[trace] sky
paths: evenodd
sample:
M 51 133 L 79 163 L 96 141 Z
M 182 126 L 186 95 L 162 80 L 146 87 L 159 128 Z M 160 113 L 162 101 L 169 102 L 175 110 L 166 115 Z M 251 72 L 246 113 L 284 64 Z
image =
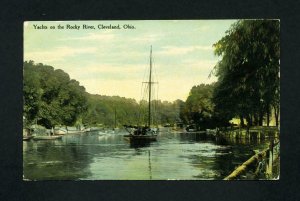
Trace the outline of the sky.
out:
M 24 61 L 32 60 L 36 63 L 41 63 L 52 66 L 56 69 L 61 69 L 70 75 L 71 79 L 76 79 L 89 93 L 94 94 L 113 96 L 118 96 L 140 100 L 142 83 L 146 79 L 149 66 L 150 47 L 152 46 L 152 51 L 154 78 L 158 83 L 158 98 L 162 100 L 173 101 L 177 99 L 186 100 L 192 87 L 203 83 L 207 84 L 217 81 L 216 77 L 207 77 L 220 58 L 214 55 L 213 44 L 222 38 L 235 20 L 164 20 L 146 21 L 30 21 L 24 22 Z M 94 25 L 94 29 L 83 29 L 84 24 L 90 27 Z M 107 29 L 111 26 L 120 26 L 120 29 Z M 70 29 L 76 25 L 79 29 Z M 65 28 L 58 29 L 58 25 Z

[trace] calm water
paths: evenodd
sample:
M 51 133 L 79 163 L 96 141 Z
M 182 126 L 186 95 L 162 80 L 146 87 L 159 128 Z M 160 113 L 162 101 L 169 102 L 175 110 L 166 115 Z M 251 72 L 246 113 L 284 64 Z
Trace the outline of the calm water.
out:
M 23 165 L 24 179 L 35 180 L 151 180 L 161 180 L 174 179 L 185 180 L 222 179 L 232 172 L 235 168 L 246 160 L 253 154 L 252 150 L 261 150 L 267 146 L 268 141 L 234 141 L 209 139 L 202 134 L 171 133 L 165 132 L 159 134 L 157 142 L 139 145 L 131 144 L 123 139 L 123 133 L 113 134 L 106 134 L 95 132 L 89 132 L 91 133 L 67 135 L 60 140 L 48 141 L 35 141 L 23 142 Z

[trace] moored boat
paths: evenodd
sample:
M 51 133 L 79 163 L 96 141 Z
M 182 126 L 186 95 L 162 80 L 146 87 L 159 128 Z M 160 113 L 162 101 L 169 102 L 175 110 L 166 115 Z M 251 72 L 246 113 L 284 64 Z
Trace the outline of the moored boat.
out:
M 60 139 L 64 136 L 58 135 L 53 135 L 51 136 L 35 136 L 34 135 L 33 140 L 37 140 L 35 141 L 40 140 L 53 140 Z
M 54 134 L 57 135 L 64 135 L 68 133 L 66 129 L 58 128 L 59 129 L 54 129 Z
M 32 136 L 23 136 L 23 141 L 28 141 L 32 139 L 34 137 Z
M 151 45 L 150 54 L 150 63 L 149 80 L 146 82 L 142 82 L 147 84 L 146 88 L 148 91 L 148 95 L 147 93 L 148 99 L 148 112 L 147 116 L 148 120 L 146 124 L 143 126 L 139 125 L 135 126 L 128 125 L 124 125 L 124 127 L 129 134 L 124 136 L 125 139 L 131 141 L 156 141 L 157 137 L 157 133 L 158 129 L 154 128 L 151 128 L 151 120 L 153 120 L 152 114 L 152 110 L 151 101 L 153 91 L 152 90 L 153 84 L 157 83 L 153 81 L 152 74 L 152 47 Z
M 157 139 L 157 135 L 134 135 L 130 134 L 128 135 L 124 135 L 124 138 L 128 140 L 134 140 L 138 141 L 138 140 L 142 141 L 146 140 L 144 141 L 156 141 Z
M 130 126 L 124 125 L 125 128 L 129 134 L 128 135 L 124 135 L 124 138 L 127 140 L 145 141 L 156 141 L 157 137 L 156 131 L 155 130 L 150 128 L 146 126 L 143 127 L 139 126 Z

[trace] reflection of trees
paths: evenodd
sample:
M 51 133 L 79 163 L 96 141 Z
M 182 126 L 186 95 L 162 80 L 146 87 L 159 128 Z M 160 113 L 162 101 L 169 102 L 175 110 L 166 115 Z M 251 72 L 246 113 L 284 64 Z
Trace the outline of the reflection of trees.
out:
M 200 134 L 192 133 L 186 134 L 182 133 L 176 137 L 181 141 L 186 143 L 191 142 L 196 142 L 212 144 L 217 145 L 217 147 L 212 149 L 205 150 L 201 150 L 201 153 L 199 153 L 187 156 L 181 156 L 184 157 L 189 157 L 191 165 L 199 169 L 199 174 L 194 176 L 195 178 L 202 179 L 212 178 L 215 179 L 222 179 L 228 175 L 236 168 L 241 164 L 250 158 L 253 154 L 255 149 L 262 149 L 265 145 L 265 141 L 260 141 L 240 138 L 216 138 L 215 141 Z
M 64 145 L 62 141 L 40 141 L 38 142 L 25 142 L 23 154 L 23 171 L 25 179 L 44 180 L 52 179 L 65 180 L 72 180 L 77 179 L 84 178 L 90 175 L 91 173 L 89 170 L 89 165 L 92 161 L 92 159 L 88 153 L 82 146 Z
M 228 138 L 224 139 L 221 139 L 215 143 L 225 145 L 225 144 L 229 145 L 227 149 L 220 149 L 216 150 L 216 154 L 214 166 L 213 168 L 215 169 L 219 169 L 220 171 L 220 178 L 216 178 L 218 179 L 222 179 L 227 176 L 236 168 L 251 157 L 254 153 L 254 149 L 257 149 L 262 150 L 266 145 L 266 141 L 260 140 L 262 141 L 257 141 L 257 139 L 234 138 L 233 138 Z
M 195 142 L 203 141 L 207 141 L 208 139 L 208 141 L 212 140 L 212 138 L 208 136 L 204 133 L 180 133 L 179 136 L 179 140 L 182 141 L 194 141 L 192 142 L 197 141 Z

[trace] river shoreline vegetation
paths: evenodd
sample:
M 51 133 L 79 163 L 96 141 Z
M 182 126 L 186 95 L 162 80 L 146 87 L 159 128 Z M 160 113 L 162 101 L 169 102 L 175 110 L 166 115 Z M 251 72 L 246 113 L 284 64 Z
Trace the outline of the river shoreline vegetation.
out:
M 46 65 L 40 63 L 36 64 L 32 61 L 24 61 L 24 128 L 30 128 L 33 124 L 37 124 L 49 129 L 56 126 L 74 126 L 95 127 L 100 126 L 110 128 L 114 127 L 115 117 L 118 128 L 125 124 L 137 124 L 138 117 L 140 108 L 144 103 L 138 102 L 134 99 L 116 96 L 109 96 L 89 94 L 84 87 L 80 85 L 78 81 L 70 79 L 69 75 L 62 70 Z M 155 100 L 155 104 L 159 112 L 156 114 L 159 120 L 160 124 L 164 125 L 171 122 L 175 122 L 179 120 L 179 110 L 183 101 L 179 100 L 172 102 Z
M 155 102 L 158 112 L 157 117 L 159 125 L 173 125 L 177 123 L 185 125 L 194 124 L 201 130 L 210 129 L 218 127 L 227 127 L 232 125 L 231 119 L 238 119 L 241 127 L 245 127 L 269 125 L 272 119 L 275 126 L 279 126 L 279 102 L 280 98 L 279 75 L 280 50 L 279 35 L 280 29 L 278 20 L 239 20 L 231 26 L 226 35 L 213 45 L 215 54 L 221 59 L 213 68 L 209 76 L 215 75 L 219 80 L 211 84 L 199 84 L 191 89 L 189 95 L 185 101 L 179 99 L 173 102 L 159 100 Z M 90 127 L 95 126 L 114 127 L 115 118 L 118 127 L 127 124 L 137 124 L 137 119 L 142 102 L 138 102 L 134 99 L 116 96 L 108 96 L 89 94 L 79 82 L 73 79 L 64 71 L 50 66 L 32 61 L 24 61 L 24 101 L 24 128 L 30 128 L 34 123 L 49 129 L 56 126 L 79 126 Z

